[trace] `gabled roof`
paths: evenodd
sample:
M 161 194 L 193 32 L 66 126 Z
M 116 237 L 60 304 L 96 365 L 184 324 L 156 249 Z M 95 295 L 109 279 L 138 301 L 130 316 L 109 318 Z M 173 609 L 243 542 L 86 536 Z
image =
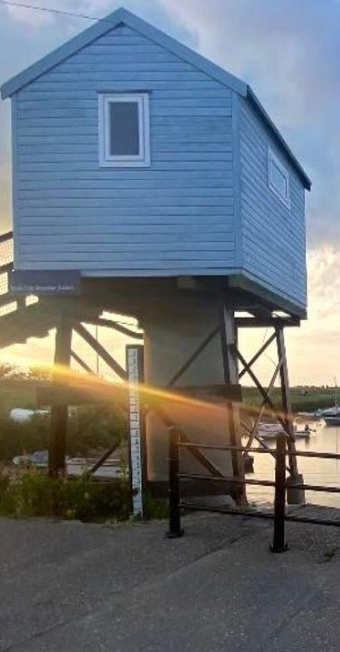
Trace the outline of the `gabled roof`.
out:
M 122 23 L 142 34 L 218 81 L 227 86 L 242 97 L 250 100 L 270 130 L 274 135 L 290 160 L 300 177 L 306 188 L 310 190 L 311 182 L 277 128 L 271 120 L 249 85 L 199 54 L 130 12 L 123 8 L 119 8 L 104 19 L 99 21 L 8 81 L 1 88 L 1 96 L 3 100 L 9 97 L 31 82 L 80 50 L 84 47 L 113 29 Z

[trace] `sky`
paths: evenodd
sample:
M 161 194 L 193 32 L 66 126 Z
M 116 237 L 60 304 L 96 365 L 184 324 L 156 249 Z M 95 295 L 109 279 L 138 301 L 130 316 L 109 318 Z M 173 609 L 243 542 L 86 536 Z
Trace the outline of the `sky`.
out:
M 336 375 L 340 383 L 340 144 L 340 0 L 125 0 L 124 6 L 235 74 L 250 83 L 313 181 L 312 193 L 307 195 L 307 250 L 309 293 L 308 321 L 287 334 L 290 374 L 292 384 L 332 384 Z M 0 84 L 92 23 L 88 20 L 7 6 L 0 4 Z M 11 222 L 10 119 L 10 102 L 0 102 L 0 232 L 8 229 Z M 37 6 L 102 17 L 121 6 L 123 0 L 26 0 Z M 51 357 L 53 348 L 49 339 L 44 341 L 31 341 L 29 345 L 15 347 L 0 354 L 4 358 L 18 361 L 22 358 L 39 361 Z M 262 342 L 264 333 L 258 332 L 240 340 L 249 356 L 256 345 Z M 103 341 L 122 359 L 122 342 L 119 337 L 113 342 L 102 332 Z M 272 362 L 267 358 L 259 368 L 264 377 L 272 372 Z

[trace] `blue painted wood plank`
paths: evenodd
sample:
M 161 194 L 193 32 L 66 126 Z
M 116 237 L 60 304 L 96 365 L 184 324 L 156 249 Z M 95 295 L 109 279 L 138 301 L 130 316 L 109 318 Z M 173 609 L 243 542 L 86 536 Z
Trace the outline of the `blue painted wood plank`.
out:
M 37 89 L 35 83 L 33 89 L 32 86 L 25 87 L 18 96 L 20 99 L 20 107 L 24 106 L 26 102 L 36 102 L 45 101 L 53 103 L 56 101 L 73 101 L 85 103 L 93 101 L 97 101 L 97 91 L 94 89 L 85 95 L 82 89 L 78 89 L 71 85 L 68 90 L 66 95 L 64 89 L 54 88 L 48 91 Z M 184 86 L 184 89 L 180 83 L 175 88 L 169 89 L 158 89 L 155 98 L 161 101 L 167 100 L 176 101 L 188 99 L 193 99 L 192 91 Z M 203 99 L 226 101 L 227 105 L 230 103 L 230 92 L 226 93 L 225 89 L 217 86 L 210 90 L 205 87 L 205 91 L 202 95 Z
M 60 81 L 45 81 L 43 77 L 35 82 L 36 90 L 46 93 L 51 91 L 60 93 L 62 92 L 67 94 L 69 89 L 73 91 L 100 93 L 129 92 L 142 92 L 146 90 L 150 92 L 154 92 L 160 90 L 174 90 L 178 89 L 179 81 L 165 79 L 150 81 L 142 84 L 143 78 L 127 81 L 116 81 L 110 80 L 107 82 L 92 81 L 70 82 L 68 83 Z M 203 94 L 210 91 L 219 89 L 218 83 L 208 79 L 203 81 L 188 81 L 181 83 L 182 90 L 199 91 Z
M 233 197 L 195 197 L 195 196 L 176 198 L 170 195 L 160 198 L 157 204 L 160 209 L 176 204 L 183 207 L 184 211 L 186 206 L 194 207 L 195 206 L 216 206 L 227 207 L 233 205 Z M 128 207 L 133 208 L 137 200 L 133 198 L 121 200 L 113 197 L 103 198 L 102 197 L 96 198 L 90 196 L 86 198 L 86 206 L 96 208 L 111 207 L 118 211 Z M 81 195 L 77 197 L 59 197 L 57 192 L 54 196 L 49 195 L 48 198 L 50 206 L 65 208 L 73 206 L 81 209 L 85 202 Z M 31 207 L 32 213 L 37 206 L 46 206 L 46 198 L 41 197 L 31 197 L 22 194 L 21 198 L 27 207 Z M 152 206 L 153 202 L 152 197 L 149 196 L 146 200 L 136 196 L 140 206 L 148 207 Z
M 171 205 L 159 207 L 153 203 L 138 206 L 130 204 L 131 205 L 120 206 L 119 213 L 109 203 L 105 206 L 83 206 L 80 212 L 78 206 L 69 206 L 67 210 L 67 215 L 71 216 L 75 219 L 82 221 L 84 215 L 97 220 L 104 219 L 112 220 L 114 218 L 117 220 L 125 219 L 129 216 L 138 216 L 142 222 L 146 216 L 150 216 L 150 219 L 157 217 L 161 220 L 170 217 L 172 222 L 178 221 L 183 224 L 190 220 L 190 222 L 200 217 L 208 219 L 212 216 L 222 218 L 233 217 L 233 206 L 223 206 L 209 205 L 209 208 L 201 204 L 195 206 L 191 205 L 183 207 L 180 203 L 177 202 Z M 50 216 L 56 218 L 55 223 L 59 223 L 58 220 L 69 219 L 69 217 L 65 217 L 65 211 L 60 211 L 59 207 L 48 205 L 44 201 L 40 206 L 35 205 L 33 211 L 31 206 L 26 206 L 24 203 L 20 208 L 20 215 L 19 226 L 23 220 L 35 222 L 35 219 L 39 216 Z
M 123 223 L 116 225 L 108 224 L 103 226 L 99 233 L 95 222 L 90 223 L 86 220 L 72 225 L 66 223 L 56 226 L 46 224 L 47 220 L 45 218 L 45 224 L 25 226 L 23 222 L 18 230 L 21 236 L 29 238 L 35 236 L 39 236 L 39 242 L 50 242 L 61 244 L 65 241 L 66 234 L 68 243 L 79 242 L 80 237 L 82 242 L 108 242 L 107 236 L 114 236 L 114 242 L 123 242 L 130 244 L 132 235 L 134 243 L 150 242 L 150 234 L 152 234 L 152 243 L 158 242 L 169 243 L 169 236 L 173 236 L 174 240 L 180 239 L 184 241 L 195 242 L 211 242 L 216 240 L 216 234 L 223 238 L 223 242 L 234 242 L 233 229 L 227 229 L 224 224 L 212 222 L 208 228 L 206 221 L 195 223 L 197 228 L 194 233 L 191 228 L 184 228 L 181 223 L 180 225 L 143 222 L 129 224 Z

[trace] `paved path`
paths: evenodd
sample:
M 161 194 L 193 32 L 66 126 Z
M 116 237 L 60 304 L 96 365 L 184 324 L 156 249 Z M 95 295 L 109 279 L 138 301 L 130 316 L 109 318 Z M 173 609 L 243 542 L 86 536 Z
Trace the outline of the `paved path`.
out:
M 266 522 L 211 515 L 201 515 L 184 518 L 186 535 L 183 539 L 170 541 L 164 539 L 164 523 L 115 527 L 34 520 L 20 521 L 0 519 L 0 651 L 27 652 L 322 652 L 340 652 L 340 529 L 289 524 L 290 552 L 274 556 L 268 549 L 272 527 Z

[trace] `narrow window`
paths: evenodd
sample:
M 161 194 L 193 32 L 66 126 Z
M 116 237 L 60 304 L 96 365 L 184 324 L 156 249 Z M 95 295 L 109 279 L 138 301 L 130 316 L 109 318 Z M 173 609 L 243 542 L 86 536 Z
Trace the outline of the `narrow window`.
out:
M 281 200 L 284 203 L 290 208 L 290 199 L 289 178 L 289 174 L 287 170 L 271 150 L 269 150 L 268 157 L 268 173 L 269 185 L 271 189 Z
M 107 94 L 99 96 L 99 157 L 100 165 L 106 167 L 146 167 L 150 165 L 149 120 L 149 98 L 147 93 L 140 94 Z

